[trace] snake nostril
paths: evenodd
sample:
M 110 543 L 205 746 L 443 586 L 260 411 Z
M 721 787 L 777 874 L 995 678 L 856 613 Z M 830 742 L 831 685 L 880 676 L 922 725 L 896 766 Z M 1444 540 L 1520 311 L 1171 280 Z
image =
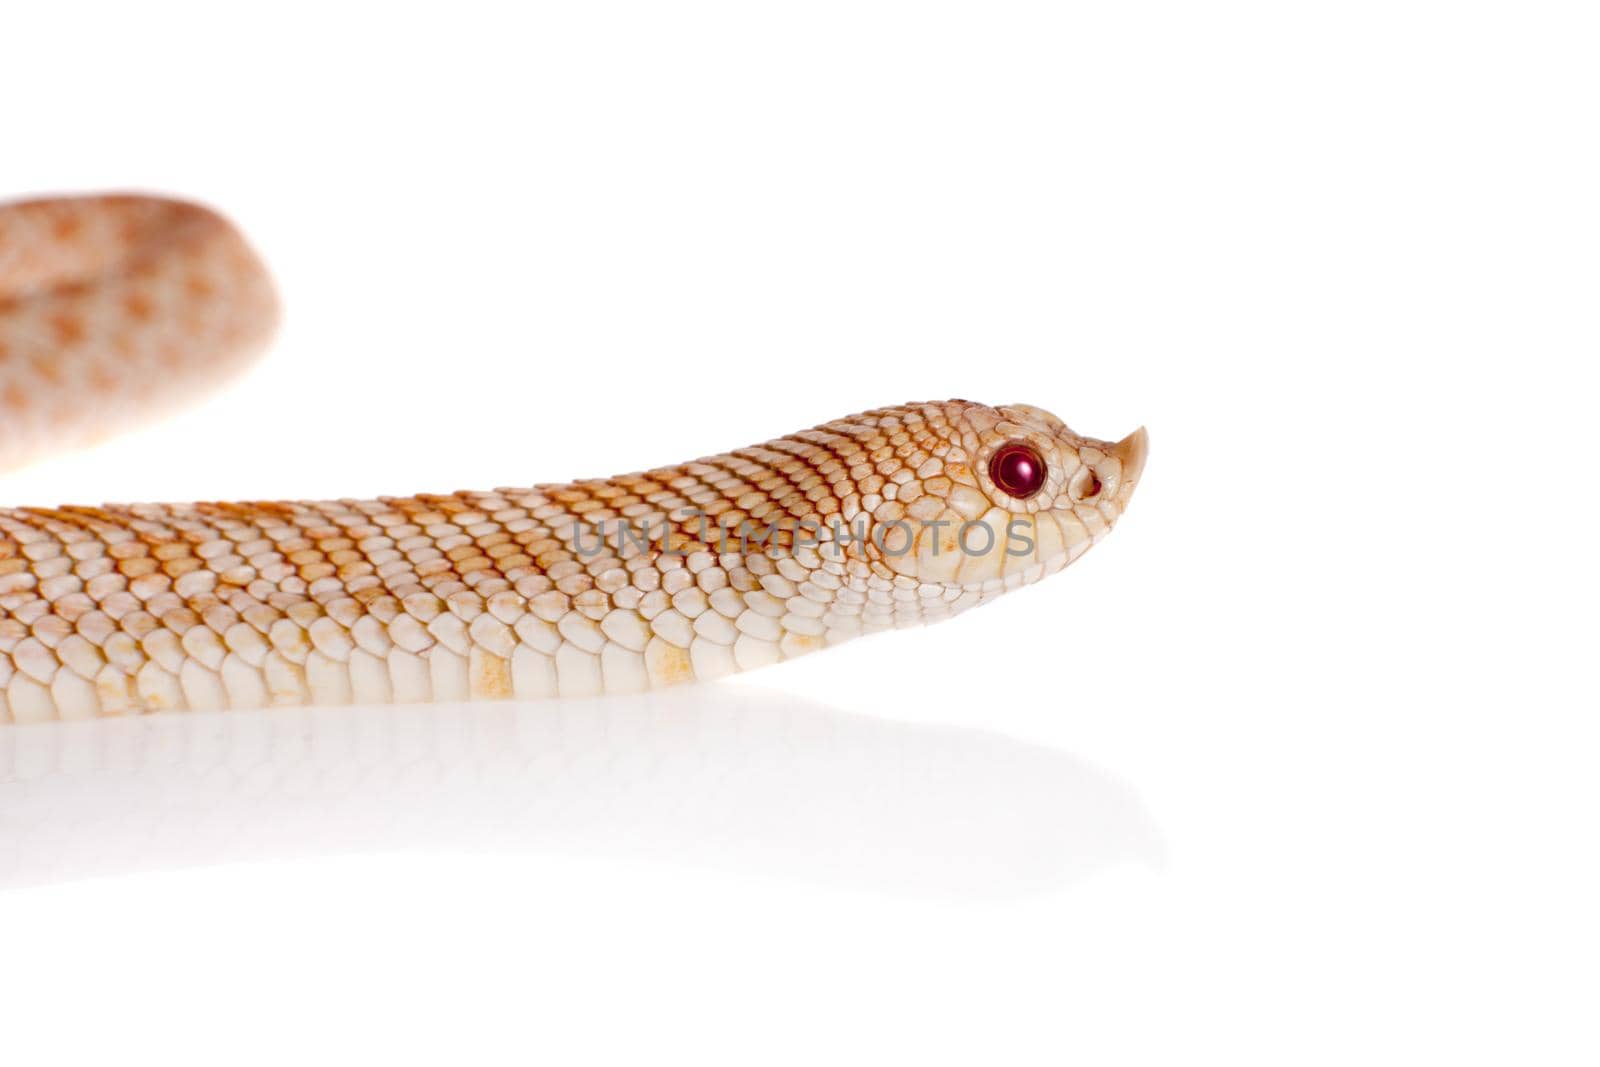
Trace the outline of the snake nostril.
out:
M 1099 495 L 1103 487 L 1101 480 L 1093 469 L 1086 466 L 1081 469 L 1073 480 L 1070 489 L 1070 495 L 1075 502 L 1086 502 L 1091 501 Z

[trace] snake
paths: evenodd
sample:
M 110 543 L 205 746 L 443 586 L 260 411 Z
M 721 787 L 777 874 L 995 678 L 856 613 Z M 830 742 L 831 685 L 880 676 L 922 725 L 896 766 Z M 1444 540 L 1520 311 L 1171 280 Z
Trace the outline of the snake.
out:
M 640 692 L 780 663 L 866 634 L 941 621 L 1062 570 L 1107 536 L 1126 508 L 1144 470 L 1149 438 L 1143 427 L 1114 442 L 1079 435 L 1048 411 L 1026 404 L 990 405 L 959 399 L 877 407 L 727 453 L 611 477 L 480 490 L 357 499 L 0 508 L 0 723 L 21 724 L 159 712 L 591 696 Z M 0 203 L 0 470 L 91 443 L 180 406 L 244 369 L 267 347 L 278 315 L 278 295 L 264 262 L 233 222 L 201 203 L 153 195 L 77 195 Z

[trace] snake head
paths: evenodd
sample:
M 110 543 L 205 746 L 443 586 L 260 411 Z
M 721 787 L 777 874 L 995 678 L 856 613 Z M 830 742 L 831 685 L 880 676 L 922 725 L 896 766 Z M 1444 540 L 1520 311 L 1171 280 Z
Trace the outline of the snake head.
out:
M 914 581 L 984 595 L 1030 582 L 1066 567 L 1109 533 L 1125 509 L 1142 475 L 1149 442 L 1143 427 L 1114 443 L 1080 435 L 1051 413 L 1028 405 L 987 406 L 963 400 L 917 407 L 924 419 L 914 423 L 912 439 L 892 451 L 906 453 L 901 466 L 890 471 L 880 498 L 870 507 L 873 563 Z M 894 462 L 890 455 L 876 469 Z

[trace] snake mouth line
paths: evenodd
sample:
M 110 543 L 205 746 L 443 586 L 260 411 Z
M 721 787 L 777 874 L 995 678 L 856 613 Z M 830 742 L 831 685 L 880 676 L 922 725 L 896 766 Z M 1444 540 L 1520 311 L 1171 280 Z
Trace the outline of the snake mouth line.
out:
M 792 551 L 869 544 L 885 557 L 896 558 L 913 553 L 923 534 L 931 532 L 932 556 L 941 554 L 943 531 L 954 530 L 957 553 L 968 556 L 987 556 L 1002 542 L 1007 556 L 1026 557 L 1035 554 L 1034 540 L 1025 533 L 1030 520 L 1025 516 L 1011 516 L 1003 533 L 983 519 L 961 522 L 934 520 L 912 522 L 902 519 L 869 523 L 861 517 L 848 524 L 836 518 L 826 524 L 811 519 L 772 522 L 763 526 L 747 521 L 732 529 L 718 526 L 713 534 L 708 513 L 692 510 L 655 523 L 625 519 L 575 524 L 570 532 L 579 557 L 593 557 L 608 551 L 654 551 L 662 555 L 686 558 L 695 551 L 681 542 L 681 525 L 698 527 L 693 543 L 703 546 L 715 545 L 719 554 L 737 550 L 741 554 L 770 547 Z

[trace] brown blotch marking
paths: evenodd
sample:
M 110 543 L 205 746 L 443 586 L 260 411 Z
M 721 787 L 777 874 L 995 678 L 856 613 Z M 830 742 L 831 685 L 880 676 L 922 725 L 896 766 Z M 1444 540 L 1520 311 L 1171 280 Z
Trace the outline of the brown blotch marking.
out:
M 486 698 L 493 699 L 508 698 L 513 695 L 511 667 L 509 661 L 479 648 L 472 648 L 469 665 L 469 682 L 471 695 L 475 698 Z
M 8 384 L 3 391 L 0 391 L 0 404 L 9 410 L 19 414 L 27 411 L 32 403 L 26 391 L 17 383 L 13 382 Z
M 92 368 L 89 374 L 89 382 L 91 391 L 100 395 L 108 395 L 117 390 L 120 385 L 120 380 L 113 369 L 102 364 Z
M 71 213 L 58 216 L 53 222 L 51 229 L 52 236 L 59 241 L 66 242 L 72 241 L 79 236 L 82 230 L 82 217 L 75 213 Z
M 51 325 L 56 335 L 57 342 L 62 345 L 72 345 L 81 342 L 85 335 L 84 327 L 81 319 L 74 315 L 63 313 L 52 317 Z
M 693 680 L 694 676 L 689 650 L 661 640 L 659 646 L 650 664 L 654 680 L 664 685 Z
M 786 634 L 788 644 L 793 650 L 794 655 L 806 654 L 817 650 L 823 647 L 823 640 L 820 636 L 809 634 L 799 634 L 791 631 Z
M 29 365 L 32 372 L 41 379 L 52 385 L 61 385 L 63 381 L 61 368 L 51 354 L 34 358 Z

